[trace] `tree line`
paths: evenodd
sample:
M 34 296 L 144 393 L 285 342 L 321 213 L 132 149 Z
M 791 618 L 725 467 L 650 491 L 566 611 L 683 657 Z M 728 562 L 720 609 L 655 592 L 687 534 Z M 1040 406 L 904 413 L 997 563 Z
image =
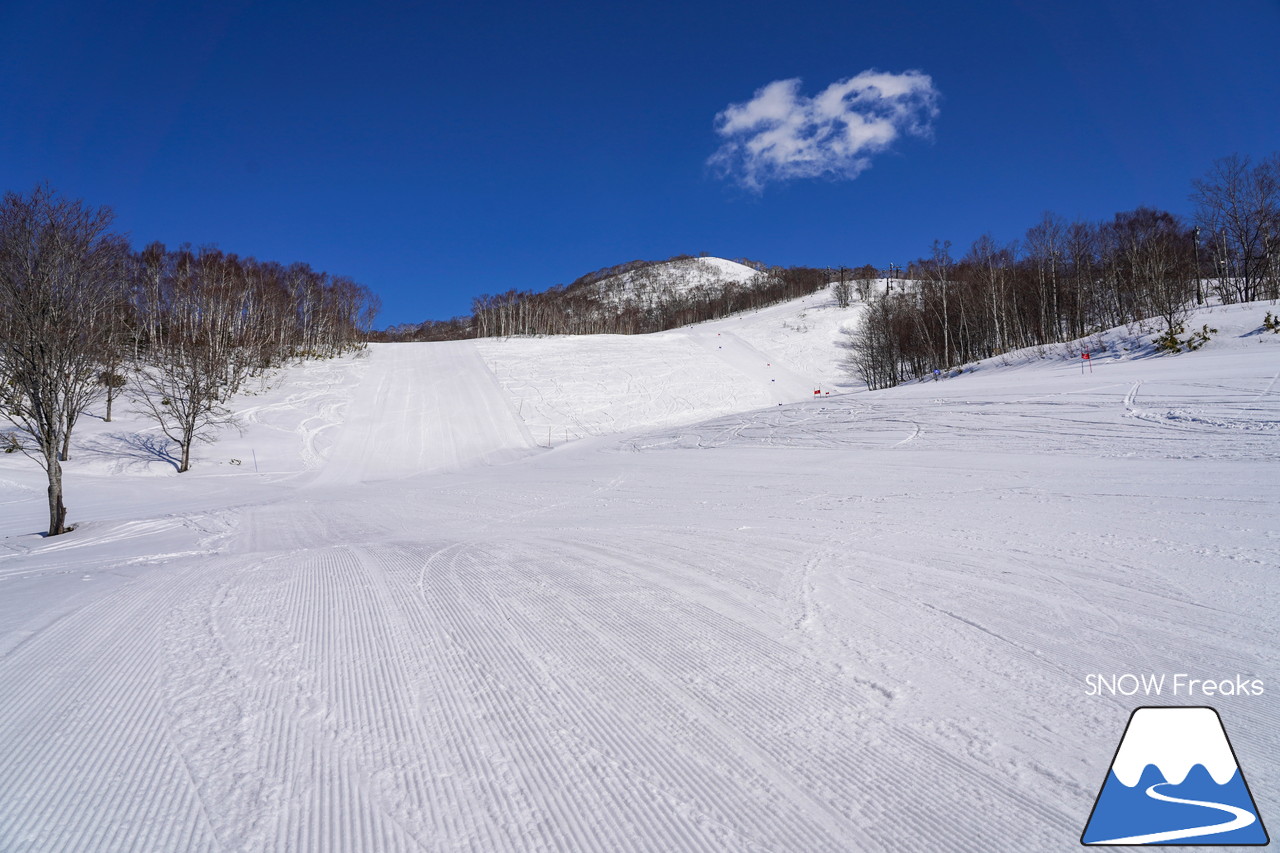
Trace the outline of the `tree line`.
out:
M 298 357 L 329 357 L 364 345 L 379 300 L 366 288 L 347 278 L 313 270 L 307 265 L 264 262 L 208 247 L 149 245 L 135 252 L 121 235 L 111 232 L 112 211 L 61 197 L 44 185 L 25 195 L 9 191 L 0 202 L 0 416 L 12 426 L 0 435 L 5 452 L 23 452 L 43 466 L 48 478 L 49 536 L 67 530 L 61 464 L 69 458 L 73 429 L 90 404 L 102 401 L 107 422 L 117 397 L 125 393 L 174 445 L 177 471 L 188 471 L 192 446 L 229 418 L 225 405 L 248 378 Z
M 813 293 L 827 286 L 831 278 L 828 270 L 806 267 L 772 267 L 753 261 L 742 261 L 760 274 L 747 280 L 699 284 L 692 286 L 678 285 L 667 271 L 671 265 L 698 260 L 686 254 L 660 261 L 633 261 L 586 274 L 568 285 L 558 285 L 542 291 L 512 289 L 498 294 L 483 294 L 472 299 L 472 314 L 447 320 L 393 327 L 374 336 L 375 341 L 425 341 L 525 335 L 636 334 L 652 333 L 719 318 Z
M 1178 337 L 1192 308 L 1212 297 L 1223 303 L 1280 298 L 1280 154 L 1256 163 L 1237 155 L 1218 160 L 1204 177 L 1193 182 L 1194 217 L 1190 222 L 1168 211 L 1140 207 L 1103 222 L 1069 221 L 1049 212 L 1018 241 L 1001 244 L 988 234 L 978 237 L 960 258 L 953 257 L 951 242 L 934 241 L 931 254 L 908 265 L 902 283 L 870 296 L 862 322 L 851 335 L 849 365 L 870 389 L 883 388 L 1014 349 L 1070 341 L 1113 326 L 1157 322 L 1163 327 L 1162 344 L 1172 349 L 1189 342 Z

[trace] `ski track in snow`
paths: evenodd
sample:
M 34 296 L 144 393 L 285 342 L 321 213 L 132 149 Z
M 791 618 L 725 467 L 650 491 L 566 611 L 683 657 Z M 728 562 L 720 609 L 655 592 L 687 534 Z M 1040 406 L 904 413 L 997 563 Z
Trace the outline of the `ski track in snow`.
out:
M 1110 752 L 1137 698 L 1085 696 L 1085 674 L 1134 672 L 1271 678 L 1277 670 L 1277 440 L 1276 349 L 1204 351 L 1188 357 L 1097 363 L 1089 376 L 1068 360 L 867 394 L 812 397 L 822 372 L 778 329 L 835 328 L 813 299 L 789 316 L 781 309 L 645 338 L 547 339 L 372 347 L 370 356 L 293 369 L 239 409 L 245 433 L 203 452 L 192 475 L 134 476 L 101 453 L 69 468 L 69 503 L 82 528 L 51 541 L 33 535 L 44 496 L 37 477 L 8 461 L 1 472 L 0 637 L 0 851 L 194 850 L 765 851 L 1074 849 Z M 1275 811 L 1280 712 L 1269 698 L 1216 697 L 1263 813 Z

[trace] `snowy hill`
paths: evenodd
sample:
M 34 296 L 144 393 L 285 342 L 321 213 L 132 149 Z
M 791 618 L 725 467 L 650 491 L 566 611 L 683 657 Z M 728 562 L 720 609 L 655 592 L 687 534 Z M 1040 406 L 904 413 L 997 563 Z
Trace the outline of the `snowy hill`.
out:
M 602 303 L 616 305 L 633 302 L 646 307 L 683 295 L 700 288 L 721 288 L 732 283 L 748 285 L 761 274 L 755 269 L 733 261 L 711 257 L 677 259 L 655 263 L 592 282 L 588 286 Z
M 521 339 L 374 346 L 363 356 L 291 367 L 236 401 L 242 426 L 200 449 L 193 472 L 176 476 L 151 428 L 121 407 L 117 423 L 82 422 L 66 473 L 72 534 L 40 538 L 44 495 L 39 469 L 18 455 L 0 456 L 0 843 L 6 850 L 833 850 L 1074 850 L 1128 714 L 1140 704 L 1214 704 L 1265 817 L 1280 809 L 1280 717 L 1270 691 L 1261 696 L 1090 695 L 1089 673 L 1188 673 L 1192 678 L 1276 680 L 1280 431 L 1280 336 L 1262 330 L 1263 304 L 1209 308 L 1189 323 L 1219 329 L 1200 352 L 1157 356 L 1143 330 L 1116 329 L 1084 343 L 992 358 L 954 378 L 866 394 L 839 372 L 838 330 L 858 316 L 822 295 L 656 336 Z
M 812 399 L 816 389 L 824 394 L 852 387 L 852 380 L 840 365 L 845 352 L 838 346 L 841 328 L 856 322 L 861 306 L 839 309 L 828 293 L 822 293 L 707 323 L 651 335 L 601 335 L 477 340 L 475 346 L 539 444 L 559 444 L 567 440 L 661 425 L 688 423 L 734 412 Z

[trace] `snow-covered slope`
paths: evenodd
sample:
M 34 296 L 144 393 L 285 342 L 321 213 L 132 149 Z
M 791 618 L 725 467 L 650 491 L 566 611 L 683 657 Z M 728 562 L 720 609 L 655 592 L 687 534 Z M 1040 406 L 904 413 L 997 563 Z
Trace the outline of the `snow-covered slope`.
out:
M 643 338 L 383 345 L 360 357 L 293 367 L 238 401 L 244 427 L 201 449 L 194 471 L 176 476 L 153 432 L 133 416 L 82 425 L 66 479 L 74 533 L 43 540 L 43 484 L 32 462 L 0 457 L 0 850 L 771 850 L 1074 850 L 1130 710 L 1141 704 L 1206 704 L 1204 696 L 1090 695 L 1085 676 L 1131 672 L 1264 680 L 1266 694 L 1214 696 L 1263 816 L 1280 809 L 1280 711 L 1276 703 L 1280 425 L 1280 336 L 1259 331 L 1266 305 L 1221 307 L 1192 320 L 1220 330 L 1201 352 L 1156 357 L 1125 329 L 1091 342 L 1093 373 L 1066 347 L 994 359 L 957 378 L 874 393 L 824 393 L 839 376 L 830 337 L 854 316 L 815 297 L 806 303 Z M 565 442 L 556 430 L 577 425 L 591 438 Z
M 731 283 L 748 284 L 761 275 L 755 269 L 730 260 L 711 257 L 699 257 L 674 260 L 651 264 L 641 268 L 601 279 L 590 285 L 596 297 L 604 303 L 618 305 L 631 301 L 644 306 L 653 305 L 699 288 L 719 288 Z
M 548 446 L 587 436 L 623 432 L 639 428 L 695 422 L 730 413 L 807 400 L 854 386 L 842 364 L 841 329 L 857 322 L 861 305 L 840 309 L 827 291 L 814 295 L 711 322 L 658 334 L 631 336 L 614 335 L 487 339 L 475 342 L 480 353 L 516 407 L 536 442 Z

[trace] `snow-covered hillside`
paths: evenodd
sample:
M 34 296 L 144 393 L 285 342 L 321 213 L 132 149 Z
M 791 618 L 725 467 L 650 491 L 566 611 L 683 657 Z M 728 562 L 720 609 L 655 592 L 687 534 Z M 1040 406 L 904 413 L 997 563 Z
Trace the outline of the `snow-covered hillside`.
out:
M 1280 710 L 1276 698 L 1280 547 L 1280 337 L 1260 328 L 1270 305 L 1218 306 L 1191 319 L 1219 330 L 1200 352 L 1158 357 L 1139 330 L 1118 329 L 1085 343 L 1095 358 L 1082 371 L 1079 345 L 1018 353 L 974 365 L 960 377 L 856 394 L 839 369 L 838 329 L 857 318 L 823 295 L 662 335 L 381 345 L 360 356 L 292 367 L 237 401 L 243 427 L 200 449 L 193 472 L 177 476 L 153 430 L 132 415 L 83 423 L 66 471 L 72 534 L 44 540 L 41 472 L 16 454 L 0 459 L 0 850 L 646 850 L 1074 850 L 1132 708 L 1148 704 L 1212 704 L 1221 716 L 1264 819 L 1280 810 Z M 1264 695 L 1090 695 L 1087 675 L 1186 673 L 1197 679 L 1258 678 L 1270 688 Z
M 860 308 L 839 309 L 826 293 L 692 327 L 652 335 L 484 339 L 475 345 L 539 444 L 547 446 L 582 437 L 622 432 L 642 427 L 687 423 L 736 412 L 812 399 L 816 390 L 824 394 L 847 387 L 852 381 L 840 365 L 845 353 L 838 345 L 840 327 L 855 320 Z
M 730 260 L 712 257 L 678 259 L 656 263 L 598 280 L 590 285 L 598 299 L 605 304 L 621 305 L 630 301 L 645 307 L 673 298 L 698 288 L 720 288 L 730 283 L 751 284 L 760 274 L 757 270 Z

